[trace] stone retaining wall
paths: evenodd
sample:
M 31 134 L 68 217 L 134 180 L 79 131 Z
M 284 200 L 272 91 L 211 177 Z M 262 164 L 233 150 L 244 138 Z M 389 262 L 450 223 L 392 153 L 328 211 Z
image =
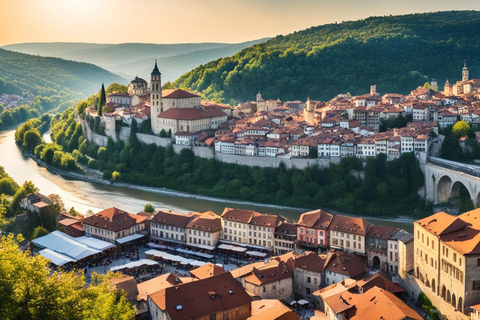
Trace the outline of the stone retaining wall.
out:
M 432 289 L 424 285 L 421 281 L 410 274 L 407 274 L 404 278 L 399 277 L 398 279 L 400 284 L 404 287 L 408 294 L 412 299 L 416 301 L 418 299 L 418 295 L 422 292 L 427 296 L 435 307 L 444 315 L 451 320 L 466 320 L 470 319 L 468 316 L 456 310 L 452 305 L 448 303 L 438 295 L 432 291 Z

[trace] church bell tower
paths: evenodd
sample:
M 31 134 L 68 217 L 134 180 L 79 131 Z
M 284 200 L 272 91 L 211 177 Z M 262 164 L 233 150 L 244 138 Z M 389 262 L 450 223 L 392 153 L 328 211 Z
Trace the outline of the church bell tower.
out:
M 158 115 L 163 112 L 162 101 L 161 77 L 161 74 L 158 68 L 157 64 L 157 60 L 155 60 L 155 65 L 153 70 L 151 74 L 151 97 L 150 101 L 151 107 L 151 122 L 152 132 L 155 134 L 159 134 L 160 130 L 159 129 L 158 119 Z
M 466 59 L 464 62 L 464 66 L 462 70 L 462 81 L 468 81 L 469 79 L 469 73 L 468 69 L 466 65 Z

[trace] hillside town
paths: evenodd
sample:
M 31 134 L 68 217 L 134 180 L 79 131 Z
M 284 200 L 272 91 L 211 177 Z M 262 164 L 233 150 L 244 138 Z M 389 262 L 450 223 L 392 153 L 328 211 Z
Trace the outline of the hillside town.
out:
M 421 160 L 425 160 L 438 138 L 439 129 L 446 128 L 461 120 L 473 125 L 480 124 L 480 79 L 470 79 L 466 61 L 462 73 L 462 80 L 451 85 L 447 79 L 443 91 L 439 91 L 436 81 L 432 80 L 428 86 L 419 87 L 407 95 L 393 93 L 379 94 L 375 84 L 371 86 L 370 93 L 358 96 L 343 93 L 328 101 L 315 101 L 308 98 L 304 101 L 285 101 L 270 99 L 265 100 L 259 91 L 255 100 L 239 104 L 235 107 L 202 100 L 199 95 L 179 89 L 162 89 L 161 74 L 156 63 L 151 75 L 150 85 L 143 79 L 137 77 L 130 82 L 127 93 L 113 93 L 108 96 L 101 119 L 102 132 L 116 141 L 118 125 L 131 126 L 133 118 L 138 125 L 145 121 L 151 121 L 151 134 L 170 139 L 169 143 L 190 146 L 212 148 L 215 153 L 236 156 L 254 157 L 335 159 L 354 156 L 363 159 L 385 153 L 388 160 L 397 159 L 402 153 L 413 152 Z M 87 117 L 98 117 L 96 105 L 87 108 Z M 405 121 L 400 127 L 388 127 L 388 123 L 399 119 Z M 439 152 L 437 146 L 432 154 Z
M 414 222 L 412 234 L 400 228 L 374 225 L 364 218 L 330 214 L 320 209 L 301 214 L 299 221 L 289 221 L 283 216 L 227 207 L 220 216 L 210 211 L 181 213 L 168 210 L 132 213 L 113 207 L 85 217 L 62 212 L 58 221 L 58 230 L 33 240 L 33 252 L 48 259 L 52 269 L 83 269 L 88 279 L 91 273 L 121 272 L 123 277 L 111 279 L 111 289 L 122 289 L 136 309 L 136 319 L 400 319 L 423 319 L 426 310 L 418 308 L 415 303 L 422 295 L 427 297 L 439 311 L 449 319 L 478 319 L 480 298 L 479 248 L 480 208 L 455 216 L 441 212 Z M 39 212 L 52 205 L 48 198 L 39 193 L 28 195 L 21 205 L 28 211 L 34 210 Z

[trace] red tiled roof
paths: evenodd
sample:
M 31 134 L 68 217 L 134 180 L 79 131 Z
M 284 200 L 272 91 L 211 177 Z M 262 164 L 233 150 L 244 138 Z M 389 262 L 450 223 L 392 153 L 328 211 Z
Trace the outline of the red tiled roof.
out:
M 171 108 L 158 115 L 159 118 L 164 118 L 182 120 L 193 120 L 227 116 L 221 109 L 213 108 L 209 108 L 205 109 L 201 108 Z
M 199 97 L 201 96 L 196 94 L 180 89 L 167 89 L 162 91 L 162 98 L 188 98 Z

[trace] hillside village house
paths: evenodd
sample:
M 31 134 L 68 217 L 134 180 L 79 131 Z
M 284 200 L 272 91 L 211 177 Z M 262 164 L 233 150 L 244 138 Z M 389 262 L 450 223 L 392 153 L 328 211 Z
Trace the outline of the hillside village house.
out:
M 346 251 L 361 254 L 366 254 L 365 243 L 365 239 L 369 230 L 372 226 L 366 219 L 362 218 L 352 217 L 338 215 L 333 217 L 332 221 L 329 227 L 330 247 Z
M 28 211 L 33 212 L 38 214 L 42 210 L 51 206 L 52 202 L 49 198 L 39 193 L 32 193 L 28 195 L 20 202 L 20 206 Z
M 414 224 L 414 275 L 434 293 L 439 296 L 454 309 L 464 313 L 468 313 L 469 307 L 480 302 L 480 208 L 455 216 L 441 212 L 417 221 Z
M 91 216 L 87 217 L 83 220 L 83 229 L 86 236 L 89 236 L 113 243 L 124 245 L 133 241 L 137 241 L 146 235 L 139 233 L 145 229 L 145 221 L 148 216 L 132 214 L 117 208 L 111 207 Z

